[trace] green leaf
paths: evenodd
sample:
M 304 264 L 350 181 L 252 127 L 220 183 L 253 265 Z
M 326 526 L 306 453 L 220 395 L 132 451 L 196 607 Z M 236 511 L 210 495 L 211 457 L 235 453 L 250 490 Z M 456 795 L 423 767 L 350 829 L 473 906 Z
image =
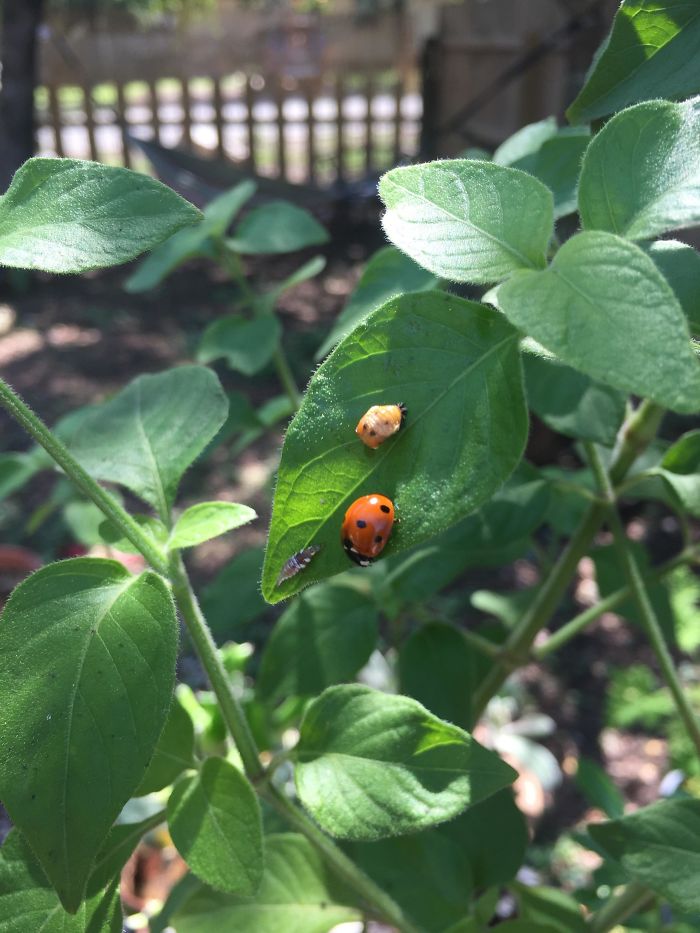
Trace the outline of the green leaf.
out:
M 204 257 L 214 260 L 216 256 L 215 246 L 201 222 L 196 226 L 179 230 L 175 234 L 159 245 L 141 262 L 133 274 L 126 279 L 123 286 L 127 292 L 133 294 L 147 291 L 157 286 L 177 268 L 189 260 Z
M 579 207 L 583 228 L 605 230 L 635 240 L 649 239 L 670 231 L 700 224 L 700 99 L 696 98 L 681 104 L 659 101 L 640 104 L 615 116 L 592 140 L 584 158 L 579 188 Z
M 607 446 L 613 445 L 625 414 L 626 397 L 616 390 L 596 382 L 584 374 L 569 367 L 527 354 L 523 358 L 527 399 L 531 410 L 555 431 L 578 439 L 589 440 Z
M 203 588 L 201 596 L 202 607 L 216 640 L 220 644 L 231 639 L 239 639 L 248 625 L 267 610 L 267 606 L 260 592 L 260 582 L 264 552 L 262 548 L 254 548 L 245 551 L 236 557 L 222 569 L 212 582 Z
M 4 610 L 0 632 L 0 795 L 14 822 L 28 840 L 67 910 L 78 909 L 94 859 L 117 815 L 143 778 L 167 715 L 173 691 L 178 630 L 171 597 L 163 579 L 149 572 L 133 577 L 117 562 L 94 559 L 77 559 L 50 565 L 38 571 L 15 590 Z
M 622 816 L 624 812 L 624 797 L 607 773 L 594 761 L 588 758 L 583 757 L 578 760 L 578 766 L 575 777 L 575 782 L 589 805 L 600 808 L 607 816 L 614 819 Z
M 512 881 L 523 863 L 529 839 L 527 824 L 525 818 L 516 805 L 510 787 L 501 790 L 467 810 L 456 819 L 446 823 L 438 828 L 437 833 L 450 840 L 468 862 L 470 874 L 475 888 L 482 890 L 493 885 L 500 886 Z
M 62 273 L 75 273 L 122 264 L 150 249 L 184 226 L 195 222 L 202 216 L 197 209 L 161 183 L 145 175 L 125 169 L 80 160 L 35 158 L 27 161 L 17 171 L 7 191 L 0 199 L 0 265 Z
M 96 895 L 80 905 L 76 914 L 72 915 L 65 912 L 55 892 L 51 887 L 29 846 L 17 830 L 12 830 L 0 850 L 0 933 L 27 933 L 37 931 L 46 933 L 121 933 L 122 919 L 118 895 L 115 904 L 104 904 L 105 900 L 113 900 L 114 889 L 110 892 L 99 891 Z
M 367 841 L 413 832 L 448 820 L 514 781 L 516 773 L 492 752 L 482 747 L 466 732 L 435 717 L 417 702 L 407 697 L 387 695 L 360 685 L 330 687 L 310 705 L 302 723 L 295 772 L 297 791 L 302 802 L 323 829 L 337 837 Z
M 541 272 L 521 271 L 499 286 L 498 297 L 501 308 L 511 323 L 536 340 L 567 364 L 599 381 L 623 391 L 649 397 L 660 404 L 680 412 L 695 412 L 700 406 L 700 366 L 691 348 L 687 323 L 676 297 L 649 257 L 638 247 L 610 233 L 585 231 L 572 237 L 560 249 L 548 270 Z
M 227 244 L 230 249 L 243 254 L 279 254 L 297 251 L 312 246 L 328 243 L 328 233 L 309 212 L 286 201 L 272 201 L 250 211 L 236 228 L 233 239 L 228 240 Z
M 321 256 L 315 256 L 298 268 L 281 282 L 264 295 L 264 299 L 271 301 L 273 306 L 284 292 L 318 275 L 325 267 L 327 262 L 326 258 Z
M 390 240 L 426 269 L 449 280 L 479 284 L 496 282 L 518 269 L 544 267 L 547 247 L 553 230 L 553 201 L 551 193 L 537 180 L 520 171 L 482 161 L 451 160 L 393 169 L 380 179 L 379 192 L 387 210 L 383 218 L 383 226 Z
M 700 871 L 700 801 L 692 799 L 670 799 L 653 804 L 620 819 L 588 826 L 592 839 L 601 846 L 608 855 L 619 863 L 630 879 L 647 886 L 653 891 L 663 896 L 676 910 L 691 912 L 700 910 L 700 890 L 697 881 Z
M 121 484 L 155 507 L 162 517 L 167 516 L 176 494 L 181 476 L 216 434 L 226 418 L 227 401 L 216 375 L 204 366 L 180 366 L 159 374 L 138 377 L 113 398 L 82 418 L 70 443 L 71 450 L 84 468 L 96 478 Z
M 540 121 L 529 124 L 519 129 L 501 144 L 493 153 L 493 162 L 503 166 L 512 166 L 521 159 L 531 155 L 540 150 L 544 142 L 555 136 L 557 132 L 557 122 L 555 117 L 551 116 Z
M 235 503 L 220 501 L 199 503 L 187 509 L 178 519 L 169 538 L 168 545 L 170 549 L 180 549 L 195 546 L 257 519 L 257 513 L 250 507 Z
M 417 700 L 438 717 L 466 729 L 472 726 L 471 705 L 471 696 L 474 684 L 473 656 L 462 635 L 455 627 L 442 623 L 430 623 L 419 629 L 402 645 L 399 656 L 399 676 L 401 691 Z
M 322 359 L 344 336 L 348 334 L 371 313 L 391 298 L 403 293 L 425 291 L 438 287 L 439 279 L 424 269 L 393 246 L 386 246 L 379 250 L 371 257 L 347 303 L 336 319 L 330 333 L 316 354 L 316 359 Z
M 209 201 L 204 209 L 204 218 L 202 226 L 206 229 L 207 233 L 214 237 L 219 237 L 224 235 L 230 225 L 241 209 L 255 193 L 257 186 L 253 180 L 245 180 Z
M 147 770 L 133 796 L 142 796 L 152 793 L 170 785 L 185 770 L 194 767 L 194 726 L 190 716 L 175 696 L 172 703 L 168 717 L 155 749 Z
M 697 284 L 700 280 L 700 254 L 689 245 L 675 240 L 661 240 L 644 247 L 673 290 L 688 320 L 691 333 L 695 335 L 700 334 L 700 289 Z
M 396 553 L 435 535 L 488 500 L 520 461 L 527 428 L 516 335 L 498 313 L 438 291 L 394 298 L 373 314 L 338 346 L 313 377 L 301 407 L 287 431 L 281 459 L 263 577 L 263 596 L 272 603 L 288 597 L 309 583 L 349 568 L 349 562 L 340 545 L 340 528 L 345 511 L 358 496 L 378 491 L 394 500 L 400 520 L 385 551 Z M 404 401 L 408 408 L 406 424 L 398 434 L 375 451 L 364 446 L 353 433 L 358 420 L 371 404 Z M 306 570 L 277 589 L 276 579 L 287 558 L 313 543 L 323 548 Z M 441 477 L 438 492 L 434 477 Z
M 568 120 L 578 123 L 606 116 L 637 102 L 657 98 L 683 98 L 700 91 L 700 79 L 695 65 L 700 49 L 700 12 L 694 0 L 625 0 L 616 15 L 611 32 L 596 56 L 583 88 L 567 111 Z
M 270 835 L 265 840 L 265 866 L 261 887 L 253 899 L 235 897 L 204 888 L 194 894 L 172 917 L 172 923 L 179 933 L 220 933 L 225 930 L 247 933 L 325 933 L 340 924 L 360 920 L 361 912 L 343 902 L 348 899 L 335 891 L 336 885 L 329 876 L 322 859 L 315 848 L 302 836 L 290 833 Z
M 489 566 L 508 562 L 518 556 L 529 535 L 542 523 L 551 498 L 549 488 L 536 471 L 526 463 L 522 463 L 502 488 L 478 511 L 464 519 L 428 543 L 403 554 L 387 559 L 387 582 L 402 601 L 408 603 L 422 601 L 448 584 L 468 567 Z
M 584 933 L 589 929 L 584 919 L 581 907 L 573 897 L 565 892 L 549 887 L 529 887 L 518 883 L 515 887 L 519 905 L 519 913 L 523 920 L 536 925 L 537 929 L 547 933 Z
M 40 466 L 31 454 L 23 453 L 0 454 L 0 501 L 23 487 L 39 471 Z
M 586 127 L 571 127 L 559 130 L 557 134 L 543 142 L 537 150 L 522 157 L 512 163 L 512 167 L 525 171 L 537 178 L 551 190 L 554 198 L 554 218 L 558 219 L 576 211 L 578 202 L 577 198 L 578 184 L 582 159 L 590 141 L 590 130 Z
M 136 823 L 119 823 L 112 827 L 102 847 L 98 853 L 88 881 L 87 890 L 88 896 L 92 896 L 100 891 L 112 881 L 119 877 L 124 866 L 145 834 L 165 822 L 166 816 L 165 812 L 161 810 L 156 813 Z
M 314 696 L 330 685 L 350 680 L 368 660 L 377 643 L 378 631 L 378 615 L 373 603 L 364 595 L 346 584 L 333 581 L 313 588 L 300 595 L 279 618 L 264 649 L 257 686 L 260 697 L 274 699 L 291 695 L 305 697 Z
M 249 320 L 239 315 L 234 314 L 220 317 L 206 328 L 199 345 L 197 357 L 200 362 L 207 363 L 223 357 L 231 368 L 248 376 L 256 374 L 270 362 L 281 338 L 282 328 L 277 318 L 271 314 L 264 314 Z
M 174 843 L 192 871 L 203 881 L 218 890 L 248 897 L 253 896 L 260 886 L 263 870 L 263 847 L 261 814 L 256 794 L 246 778 L 232 765 L 222 758 L 207 758 L 196 776 L 182 778 L 176 785 L 168 801 L 168 825 Z
M 458 846 L 434 829 L 407 836 L 364 843 L 354 843 L 349 848 L 349 854 L 372 879 L 395 899 L 409 917 L 424 931 L 444 931 L 472 911 L 473 885 L 469 862 Z
M 650 475 L 660 475 L 686 510 L 696 517 L 700 516 L 700 430 L 694 430 L 686 433 L 668 449 L 661 461 L 660 466 L 649 471 Z
M 252 181 L 245 181 L 212 200 L 206 207 L 201 222 L 195 227 L 179 231 L 155 249 L 142 262 L 133 275 L 128 278 L 124 285 L 127 292 L 136 293 L 150 289 L 161 283 L 169 274 L 186 261 L 194 258 L 203 257 L 216 260 L 218 252 L 218 244 L 214 241 L 223 236 L 234 217 L 243 205 L 254 193 L 256 186 Z

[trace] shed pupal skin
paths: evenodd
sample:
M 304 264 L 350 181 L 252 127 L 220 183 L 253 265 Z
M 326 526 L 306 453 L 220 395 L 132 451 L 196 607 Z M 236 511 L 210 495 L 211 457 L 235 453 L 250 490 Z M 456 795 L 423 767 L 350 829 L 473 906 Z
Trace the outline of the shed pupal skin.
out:
M 404 422 L 407 412 L 406 406 L 402 403 L 397 403 L 386 405 L 377 405 L 370 407 L 357 424 L 356 433 L 367 447 L 375 449 L 400 430 Z
M 320 550 L 320 545 L 310 545 L 291 556 L 285 563 L 282 568 L 276 582 L 276 587 L 280 587 L 285 582 L 306 568 L 313 558 Z

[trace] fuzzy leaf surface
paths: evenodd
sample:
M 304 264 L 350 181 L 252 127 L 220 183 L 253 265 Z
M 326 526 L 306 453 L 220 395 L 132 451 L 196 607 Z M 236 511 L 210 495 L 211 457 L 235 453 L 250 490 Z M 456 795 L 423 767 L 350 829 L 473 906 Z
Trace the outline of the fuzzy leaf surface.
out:
M 700 223 L 700 97 L 681 104 L 659 101 L 640 104 L 614 116 L 590 143 L 584 159 L 579 188 L 579 206 L 583 228 L 605 230 L 635 240 L 647 240 L 673 230 L 694 226 Z
M 76 914 L 66 913 L 27 843 L 16 829 L 11 831 L 0 849 L 0 933 L 26 933 L 30 930 L 45 933 L 121 933 L 122 927 L 121 907 L 115 886 L 109 891 L 100 891 L 80 906 Z
M 261 813 L 256 794 L 247 780 L 238 769 L 222 758 L 209 757 L 205 760 L 198 775 L 182 778 L 176 785 L 168 801 L 168 824 L 174 843 L 192 871 L 203 881 L 218 890 L 250 897 L 255 894 L 260 885 L 263 869 L 263 847 Z
M 387 246 L 379 250 L 371 257 L 345 306 L 337 317 L 329 335 L 317 352 L 316 358 L 321 359 L 346 335 L 350 332 L 373 311 L 380 307 L 391 298 L 402 293 L 425 291 L 438 287 L 439 278 L 424 269 L 395 247 Z
M 620 863 L 628 877 L 645 885 L 668 900 L 676 910 L 690 913 L 700 911 L 700 892 L 697 881 L 700 870 L 700 801 L 693 799 L 671 799 L 658 802 L 619 819 L 589 826 L 588 830 L 593 839 L 607 854 Z
M 499 287 L 498 298 L 502 310 L 510 321 L 553 353 L 563 362 L 598 381 L 626 392 L 648 397 L 676 411 L 693 412 L 700 408 L 700 366 L 691 348 L 687 320 L 671 288 L 648 256 L 637 246 L 610 233 L 589 231 L 575 235 L 563 245 L 546 272 L 519 272 Z
M 528 430 L 516 334 L 502 317 L 486 307 L 437 291 L 401 296 L 386 303 L 342 342 L 314 375 L 301 407 L 289 427 L 282 452 L 262 584 L 264 597 L 274 603 L 293 594 L 308 584 L 350 568 L 340 543 L 340 529 L 345 511 L 358 496 L 378 492 L 393 499 L 399 519 L 384 553 L 396 553 L 429 538 L 479 507 L 499 488 L 519 462 Z M 372 404 L 404 401 L 409 411 L 403 429 L 377 449 L 367 448 L 353 433 L 358 420 Z M 287 558 L 313 543 L 322 547 L 307 569 L 277 589 L 276 579 Z
M 65 907 L 73 912 L 79 907 L 94 858 L 114 821 L 145 773 L 167 716 L 173 691 L 178 632 L 172 599 L 162 579 L 149 572 L 133 577 L 122 565 L 108 560 L 80 558 L 46 566 L 20 584 L 6 605 L 0 628 L 0 796 L 15 822 L 30 844 Z
M 320 933 L 327 933 L 338 924 L 361 920 L 361 914 L 337 890 L 337 885 L 329 875 L 319 854 L 305 838 L 297 834 L 285 833 L 266 836 L 264 872 L 262 883 L 256 897 L 242 898 L 205 888 L 195 892 L 174 915 L 172 921 L 179 933 L 219 933 L 223 930 L 234 930 L 238 933 Z
M 417 831 L 445 821 L 513 782 L 517 774 L 494 753 L 482 747 L 468 733 L 431 715 L 421 704 L 407 697 L 388 695 L 360 685 L 330 687 L 309 706 L 302 722 L 295 773 L 297 791 L 301 800 L 322 828 L 335 837 L 369 841 Z
M 579 123 L 606 116 L 638 102 L 656 98 L 678 99 L 700 92 L 700 80 L 696 66 L 697 57 L 700 53 L 700 10 L 695 0 L 624 0 L 614 20 L 612 30 L 596 56 L 583 88 L 568 110 L 567 115 L 571 122 Z
M 222 501 L 202 502 L 188 508 L 178 519 L 168 541 L 168 546 L 174 549 L 192 547 L 249 523 L 257 518 L 256 511 L 245 505 Z
M 425 269 L 449 280 L 479 284 L 496 282 L 518 269 L 544 267 L 547 246 L 553 230 L 553 201 L 551 192 L 539 181 L 523 172 L 484 161 L 448 160 L 392 169 L 380 179 L 379 194 L 387 209 L 382 222 L 389 239 Z
M 125 169 L 92 162 L 68 159 L 33 158 L 24 163 L 17 171 L 7 191 L 0 199 L 0 265 L 59 273 L 75 273 L 122 264 L 150 249 L 182 227 L 196 222 L 202 215 L 195 207 L 164 185 L 148 176 Z
M 80 422 L 70 442 L 71 450 L 86 470 L 96 478 L 121 484 L 155 507 L 161 516 L 167 515 L 175 497 L 181 476 L 204 449 L 226 419 L 228 403 L 216 375 L 208 368 L 197 366 L 181 366 L 158 374 L 138 377 L 108 402 L 91 410 Z

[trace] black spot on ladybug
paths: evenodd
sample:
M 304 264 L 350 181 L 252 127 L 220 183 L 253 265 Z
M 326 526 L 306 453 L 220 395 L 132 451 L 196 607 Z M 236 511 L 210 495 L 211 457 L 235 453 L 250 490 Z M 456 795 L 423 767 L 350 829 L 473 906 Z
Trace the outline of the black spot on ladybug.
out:
M 376 431 L 373 430 L 369 432 L 372 437 L 376 436 Z
M 356 521 L 356 524 L 358 528 L 365 528 L 367 524 L 365 520 L 360 519 Z
M 381 511 L 385 513 L 389 513 L 390 512 L 390 508 L 386 505 L 382 504 L 380 507 Z
M 374 540 L 375 540 L 375 543 L 379 543 L 383 540 L 383 536 L 381 535 L 377 535 Z
M 368 430 L 367 429 L 367 427 L 366 423 L 363 423 L 361 426 L 361 430 L 364 431 Z

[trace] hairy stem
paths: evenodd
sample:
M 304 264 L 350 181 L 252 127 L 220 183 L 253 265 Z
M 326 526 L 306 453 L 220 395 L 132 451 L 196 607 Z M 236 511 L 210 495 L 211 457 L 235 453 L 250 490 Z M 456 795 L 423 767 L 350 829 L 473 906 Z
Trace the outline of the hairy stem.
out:
M 688 733 L 700 756 L 700 723 L 681 684 L 657 617 L 652 605 L 641 573 L 616 507 L 615 495 L 610 478 L 604 468 L 597 450 L 592 443 L 586 443 L 586 451 L 601 492 L 609 501 L 608 520 L 623 568 L 626 575 L 632 596 L 637 605 L 640 615 L 664 678 Z
M 621 892 L 611 898 L 598 910 L 589 917 L 587 923 L 592 933 L 607 933 L 620 925 L 630 916 L 639 910 L 648 906 L 655 896 L 649 889 L 636 882 L 632 882 L 623 888 Z
M 246 774 L 253 784 L 261 780 L 265 774 L 258 751 L 242 707 L 233 692 L 219 652 L 193 590 L 183 562 L 178 553 L 171 557 L 170 577 L 175 598 L 193 644 L 217 698 L 226 726 L 238 749 Z
M 117 501 L 111 494 L 96 482 L 82 467 L 66 447 L 58 438 L 4 380 L 0 379 L 0 403 L 22 426 L 28 433 L 52 458 L 80 490 L 85 494 L 140 552 L 154 569 L 164 575 L 168 575 L 168 565 L 164 553 L 158 545 Z
M 422 933 L 404 915 L 399 905 L 370 879 L 330 838 L 326 836 L 300 808 L 286 798 L 269 783 L 244 712 L 232 689 L 218 651 L 179 554 L 173 554 L 169 561 L 154 541 L 150 539 L 124 508 L 84 470 L 63 444 L 4 381 L 0 379 L 0 403 L 48 453 L 74 483 L 134 545 L 154 569 L 170 581 L 177 604 L 197 653 L 219 703 L 224 721 L 241 757 L 246 774 L 260 794 L 270 801 L 292 826 L 305 835 L 320 853 L 337 876 L 347 882 L 367 905 L 369 913 L 387 923 L 394 925 L 404 933 Z

